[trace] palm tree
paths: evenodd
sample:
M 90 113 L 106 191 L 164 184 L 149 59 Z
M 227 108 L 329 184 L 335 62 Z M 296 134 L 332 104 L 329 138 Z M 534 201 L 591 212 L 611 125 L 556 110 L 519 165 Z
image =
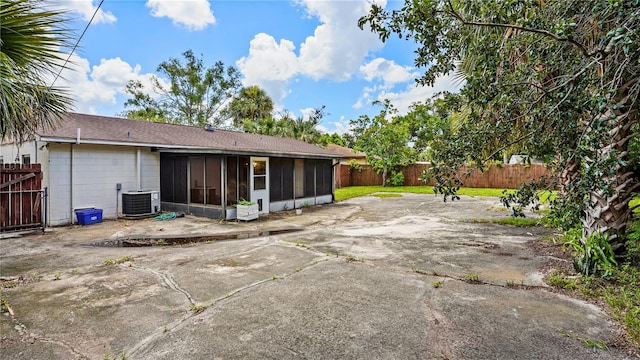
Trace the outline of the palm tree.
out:
M 254 122 L 261 119 L 265 119 L 270 117 L 274 107 L 272 99 L 267 94 L 265 91 L 257 86 L 249 86 L 241 89 L 239 94 L 232 101 L 227 111 L 229 116 L 233 119 L 234 126 L 241 127 L 243 122 L 248 120 Z
M 53 126 L 72 105 L 72 99 L 67 91 L 47 84 L 56 76 L 64 60 L 64 54 L 60 49 L 71 45 L 71 32 L 66 26 L 67 19 L 63 16 L 64 12 L 44 9 L 39 0 L 0 0 L 0 138 L 10 138 L 20 143 L 26 140 L 29 135 L 39 127 L 45 128 Z
M 326 115 L 324 110 L 325 106 L 321 106 L 323 107 L 315 109 L 308 117 L 308 119 L 304 119 L 304 117 L 299 117 L 295 119 L 289 119 L 289 133 L 288 137 L 290 137 L 310 143 L 317 143 L 322 133 L 316 127 L 321 123 L 321 119 Z

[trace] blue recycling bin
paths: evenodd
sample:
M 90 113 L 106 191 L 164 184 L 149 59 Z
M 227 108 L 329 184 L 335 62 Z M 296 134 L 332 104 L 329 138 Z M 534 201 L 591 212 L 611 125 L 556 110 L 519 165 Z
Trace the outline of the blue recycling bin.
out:
M 102 221 L 103 210 L 101 209 L 91 208 L 93 209 L 85 209 L 75 210 L 76 218 L 77 216 L 77 221 L 79 225 L 87 225 L 97 223 Z

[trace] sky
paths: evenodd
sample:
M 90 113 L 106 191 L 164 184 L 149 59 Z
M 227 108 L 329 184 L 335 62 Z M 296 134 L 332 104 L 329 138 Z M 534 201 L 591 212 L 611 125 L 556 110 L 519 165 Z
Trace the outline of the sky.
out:
M 349 121 L 363 115 L 375 116 L 382 106 L 372 104 L 376 100 L 390 99 L 401 114 L 406 113 L 411 104 L 425 100 L 440 91 L 457 91 L 459 85 L 449 75 L 438 78 L 433 87 L 417 86 L 414 80 L 425 70 L 413 67 L 415 44 L 393 35 L 385 44 L 372 31 L 359 29 L 356 22 L 371 8 L 371 1 L 363 0 L 226 0 L 104 0 L 100 6 L 100 0 L 44 0 L 53 6 L 66 10 L 77 41 L 93 15 L 93 20 L 71 55 L 69 69 L 64 70 L 55 85 L 68 87 L 75 98 L 75 112 L 113 116 L 125 110 L 124 104 L 128 97 L 123 88 L 129 80 L 138 80 L 148 85 L 159 64 L 172 58 L 183 60 L 182 53 L 191 49 L 210 68 L 217 61 L 237 68 L 241 74 L 243 86 L 259 86 L 273 99 L 277 113 L 287 111 L 295 116 L 304 116 L 315 108 L 325 107 L 325 115 L 320 126 L 321 131 L 343 133 L 349 130 Z M 402 1 L 375 0 L 387 9 L 402 7 Z

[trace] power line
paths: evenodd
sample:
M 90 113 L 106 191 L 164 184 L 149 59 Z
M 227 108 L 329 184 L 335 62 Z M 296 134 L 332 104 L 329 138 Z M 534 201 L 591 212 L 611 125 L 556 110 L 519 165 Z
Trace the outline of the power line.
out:
M 101 0 L 97 7 L 96 8 L 91 18 L 84 29 L 82 33 L 76 42 L 74 46 L 68 56 L 63 65 L 60 69 L 50 86 L 49 89 L 51 89 L 57 80 L 60 76 L 62 71 L 66 68 L 66 66 L 70 60 L 70 58 L 73 54 L 91 24 L 104 1 L 105 0 Z

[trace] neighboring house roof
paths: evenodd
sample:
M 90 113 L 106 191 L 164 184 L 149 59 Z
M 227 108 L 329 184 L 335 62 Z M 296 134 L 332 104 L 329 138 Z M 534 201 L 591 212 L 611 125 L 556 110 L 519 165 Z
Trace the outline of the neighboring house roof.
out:
M 201 127 L 143 121 L 120 118 L 73 113 L 69 113 L 64 116 L 64 120 L 53 129 L 36 131 L 42 141 L 76 143 L 79 129 L 80 143 L 138 146 L 146 146 L 175 151 L 180 151 L 235 154 L 261 154 L 281 156 L 291 155 L 311 157 L 336 158 L 335 154 L 318 146 L 294 139 L 217 129 L 212 131 Z
M 327 144 L 326 149 L 339 157 L 344 158 L 348 158 L 357 159 L 362 158 L 362 159 L 366 158 L 366 154 L 364 152 L 356 151 L 352 149 L 345 147 L 333 144 Z

